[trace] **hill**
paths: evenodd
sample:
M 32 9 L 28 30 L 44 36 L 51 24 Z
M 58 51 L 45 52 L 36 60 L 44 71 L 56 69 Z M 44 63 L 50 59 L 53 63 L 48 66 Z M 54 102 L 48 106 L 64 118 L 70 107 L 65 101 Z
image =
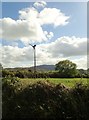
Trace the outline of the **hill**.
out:
M 36 67 L 37 70 L 46 71 L 55 70 L 55 65 L 40 65 Z M 29 67 L 32 69 L 33 69 L 33 67 Z
M 39 71 L 46 71 L 55 70 L 55 65 L 38 65 L 40 66 L 36 66 L 36 69 Z M 35 68 L 33 67 L 18 67 L 14 68 L 5 68 L 5 69 L 13 71 L 20 70 L 33 70 Z

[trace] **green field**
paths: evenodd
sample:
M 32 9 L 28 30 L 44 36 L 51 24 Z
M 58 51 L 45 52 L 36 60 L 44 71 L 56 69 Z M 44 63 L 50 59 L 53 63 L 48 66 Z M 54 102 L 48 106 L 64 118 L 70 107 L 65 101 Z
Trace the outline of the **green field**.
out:
M 40 78 L 33 79 L 31 78 L 32 79 L 26 78 L 22 79 L 20 79 L 20 81 L 22 85 L 22 86 L 26 87 L 27 85 L 35 83 L 39 81 L 46 82 L 44 81 L 49 81 L 50 83 L 57 84 L 61 83 L 67 86 L 68 87 L 74 87 L 75 84 L 78 83 L 82 82 L 83 84 L 87 84 L 89 80 L 89 77 L 88 79 L 86 78 L 81 78 L 83 79 L 79 78 L 46 78 L 48 79 Z

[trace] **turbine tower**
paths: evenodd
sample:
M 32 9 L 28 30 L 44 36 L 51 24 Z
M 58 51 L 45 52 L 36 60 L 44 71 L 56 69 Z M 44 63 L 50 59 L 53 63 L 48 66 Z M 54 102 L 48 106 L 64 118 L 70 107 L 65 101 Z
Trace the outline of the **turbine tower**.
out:
M 34 78 L 36 78 L 36 45 L 28 44 L 31 45 L 34 51 Z

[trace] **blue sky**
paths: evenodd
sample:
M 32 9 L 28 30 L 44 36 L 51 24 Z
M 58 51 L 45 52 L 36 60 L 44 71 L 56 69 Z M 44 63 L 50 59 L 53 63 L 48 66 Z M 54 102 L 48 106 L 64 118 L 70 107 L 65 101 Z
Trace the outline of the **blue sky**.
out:
M 42 27 L 42 30 L 45 31 L 50 32 L 50 30 L 53 34 L 53 36 L 47 41 L 43 41 L 39 42 L 34 41 L 34 45 L 35 43 L 39 45 L 44 44 L 44 45 L 47 44 L 49 45 L 50 43 L 54 42 L 59 38 L 66 36 L 70 38 L 74 36 L 76 38 L 80 40 L 84 38 L 87 38 L 87 3 L 81 2 L 48 2 L 46 6 L 46 8 L 55 8 L 59 10 L 60 9 L 62 13 L 66 16 L 69 16 L 70 17 L 68 21 L 69 23 L 66 25 L 62 25 L 64 26 L 60 25 L 55 27 L 51 24 L 46 25 L 45 23 Z M 3 2 L 2 5 L 2 18 L 0 19 L 6 18 L 10 18 L 16 21 L 17 20 L 19 19 L 19 14 L 18 12 L 24 8 L 34 7 L 33 6 L 34 2 Z M 14 44 L 13 41 L 9 40 L 5 40 L 5 38 L 3 38 L 2 41 L 2 45 L 5 46 L 14 46 L 11 44 Z M 25 46 L 23 42 L 18 39 L 18 41 L 16 41 L 18 44 L 18 48 L 24 48 Z M 79 55 L 72 57 L 70 56 L 71 60 L 73 58 L 75 59 L 85 57 L 80 55 L 78 56 Z M 43 8 L 37 8 L 37 9 L 39 12 L 43 10 L 41 9 L 45 9 Z

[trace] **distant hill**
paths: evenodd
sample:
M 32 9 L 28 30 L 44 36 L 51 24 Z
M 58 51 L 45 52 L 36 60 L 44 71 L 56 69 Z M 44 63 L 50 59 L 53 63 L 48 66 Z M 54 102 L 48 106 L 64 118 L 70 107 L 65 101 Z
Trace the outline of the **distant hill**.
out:
M 40 66 L 36 66 L 37 71 L 38 70 L 45 71 L 55 70 L 55 65 L 38 65 Z M 33 67 L 29 67 L 32 69 L 33 69 Z
M 55 65 L 38 65 L 40 66 L 36 66 L 36 69 L 39 71 L 46 71 L 55 70 Z M 13 71 L 20 70 L 33 70 L 35 68 L 33 67 L 18 67 L 14 68 L 5 68 L 5 69 Z

